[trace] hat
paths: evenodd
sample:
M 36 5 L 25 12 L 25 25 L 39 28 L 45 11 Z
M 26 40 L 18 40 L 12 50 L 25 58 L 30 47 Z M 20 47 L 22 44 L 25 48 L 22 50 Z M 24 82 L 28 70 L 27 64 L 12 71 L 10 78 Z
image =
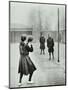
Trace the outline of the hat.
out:
M 33 41 L 33 37 L 31 36 L 28 37 L 28 42 L 29 42 Z
M 25 41 L 26 39 L 26 35 L 24 34 L 22 35 L 21 36 L 21 41 Z

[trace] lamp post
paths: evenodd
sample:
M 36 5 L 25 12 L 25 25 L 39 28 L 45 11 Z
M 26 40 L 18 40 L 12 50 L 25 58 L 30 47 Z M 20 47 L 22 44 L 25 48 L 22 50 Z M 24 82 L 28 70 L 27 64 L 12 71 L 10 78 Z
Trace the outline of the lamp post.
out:
M 59 59 L 59 7 L 58 10 L 58 62 L 60 62 Z

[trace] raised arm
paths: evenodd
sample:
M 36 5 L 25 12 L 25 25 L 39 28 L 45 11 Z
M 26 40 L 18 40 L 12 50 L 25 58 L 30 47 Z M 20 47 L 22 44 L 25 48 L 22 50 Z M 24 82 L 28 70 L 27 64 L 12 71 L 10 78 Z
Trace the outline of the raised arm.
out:
M 32 45 L 30 46 L 26 45 L 26 49 L 30 52 L 33 52 L 33 46 Z

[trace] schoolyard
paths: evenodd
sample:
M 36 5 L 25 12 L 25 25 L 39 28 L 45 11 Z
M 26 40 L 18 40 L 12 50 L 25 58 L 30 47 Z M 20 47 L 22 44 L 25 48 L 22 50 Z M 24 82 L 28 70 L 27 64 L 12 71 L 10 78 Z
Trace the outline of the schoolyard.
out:
M 65 83 L 65 44 L 61 44 L 60 42 L 59 53 L 60 59 L 59 57 L 60 62 L 58 64 L 58 45 L 55 41 L 54 54 L 55 58 L 50 61 L 49 62 L 48 51 L 46 42 L 45 44 L 45 55 L 40 55 L 39 42 L 36 43 L 33 43 L 34 51 L 31 53 L 30 54 L 31 59 L 35 65 L 37 69 L 34 73 L 32 79 L 32 81 L 35 83 L 29 84 L 27 83 L 29 75 L 27 76 L 23 76 L 22 80 L 22 84 L 21 87 L 28 87 L 37 86 L 41 86 L 56 85 L 64 85 Z M 20 54 L 19 56 L 19 43 L 11 43 L 10 46 L 10 87 L 14 88 L 15 87 L 19 87 L 18 82 L 19 80 L 18 67 Z

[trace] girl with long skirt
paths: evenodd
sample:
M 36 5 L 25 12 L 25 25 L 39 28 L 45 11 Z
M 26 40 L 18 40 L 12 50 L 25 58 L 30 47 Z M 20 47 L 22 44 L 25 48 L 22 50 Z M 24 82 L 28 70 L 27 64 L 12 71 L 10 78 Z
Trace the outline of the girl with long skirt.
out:
M 27 43 L 25 47 L 26 49 L 27 54 L 26 57 L 27 63 L 26 61 L 27 65 L 28 69 L 27 69 L 29 76 L 29 83 L 32 83 L 32 81 L 31 81 L 33 73 L 36 69 L 36 68 L 31 59 L 29 55 L 30 52 L 33 52 L 33 45 L 31 44 L 33 40 L 32 36 L 31 38 L 30 36 L 27 41 Z
M 29 82 L 31 82 L 31 80 L 33 73 L 36 69 L 35 65 L 34 65 L 29 56 L 29 52 L 33 52 L 33 46 L 31 44 L 29 47 L 30 41 L 31 43 L 33 39 L 31 37 L 29 38 L 28 39 L 26 46 L 24 42 L 26 39 L 26 37 L 22 36 L 21 38 L 21 42 L 19 47 L 20 51 L 20 57 L 19 64 L 18 73 L 20 73 L 19 84 L 21 85 L 23 75 L 28 75 L 29 73 Z

